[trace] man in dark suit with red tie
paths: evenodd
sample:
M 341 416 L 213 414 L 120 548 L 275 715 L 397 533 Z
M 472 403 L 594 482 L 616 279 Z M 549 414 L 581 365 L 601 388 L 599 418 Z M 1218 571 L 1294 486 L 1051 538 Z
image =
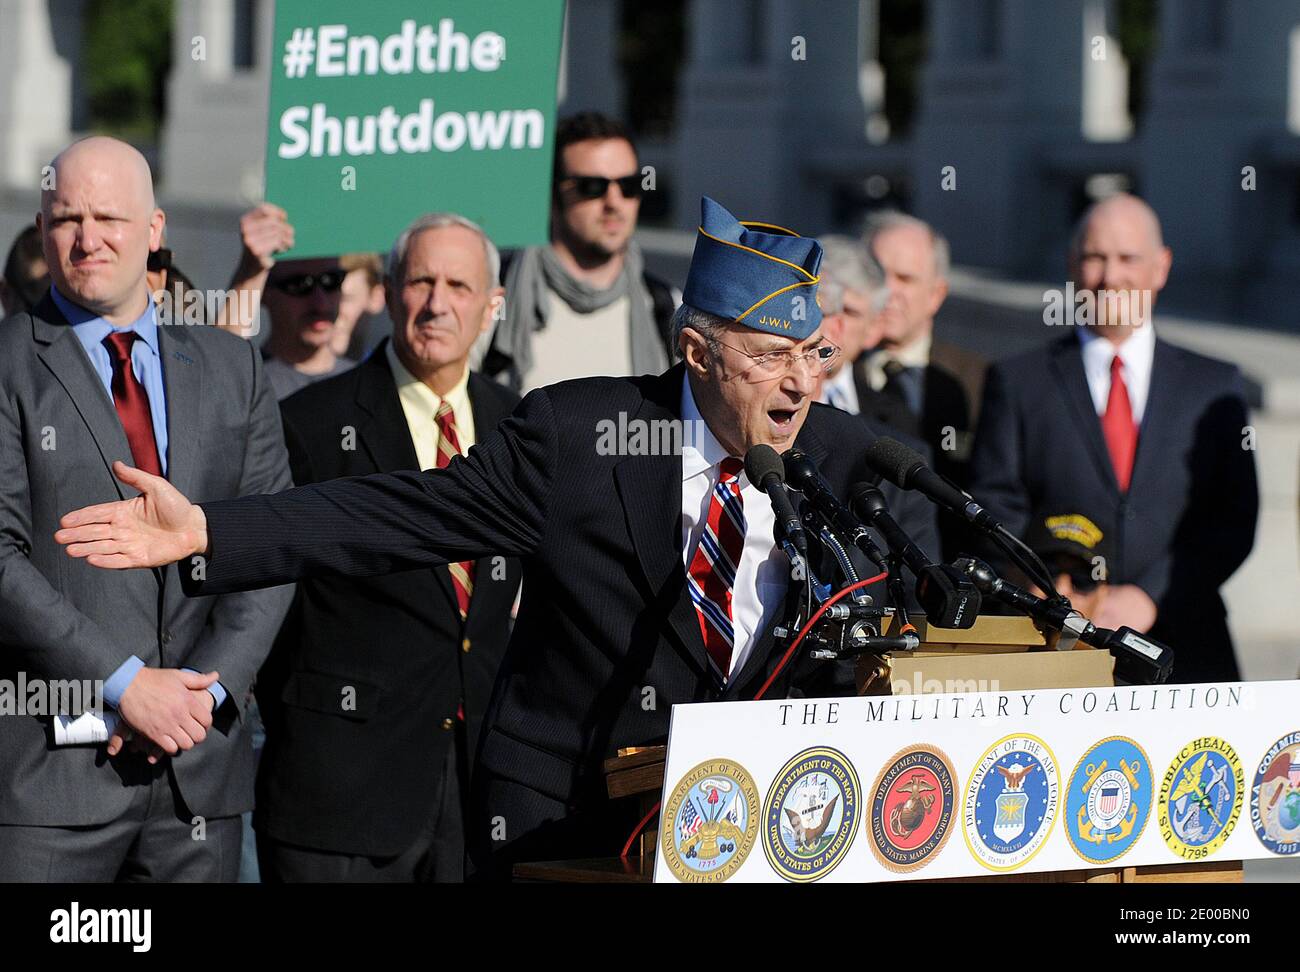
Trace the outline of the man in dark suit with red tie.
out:
M 1172 646 L 1176 654 L 1173 678 L 1179 682 L 1238 679 L 1239 675 L 1219 588 L 1244 561 L 1253 544 L 1258 508 L 1258 491 L 1242 376 L 1234 366 L 1171 345 L 1157 337 L 1150 318 L 1155 296 L 1164 285 L 1173 259 L 1153 210 L 1134 196 L 1118 195 L 1095 205 L 1081 220 L 1071 247 L 1071 274 L 1078 306 L 1065 309 L 1066 322 L 1087 321 L 1045 347 L 998 363 L 989 372 L 973 460 L 970 491 L 1011 530 L 1023 535 L 1031 521 L 1063 509 L 1078 511 L 1110 538 L 1113 553 L 1104 570 L 1108 593 L 1094 622 L 1104 627 L 1130 626 Z
M 813 402 L 821 372 L 836 350 L 822 339 L 816 296 L 821 250 L 816 241 L 768 224 L 742 222 L 706 198 L 691 268 L 674 327 L 683 362 L 659 375 L 573 380 L 532 391 L 498 430 L 442 470 L 345 479 L 236 503 L 194 505 L 161 480 L 121 468 L 150 498 L 142 505 L 109 504 L 70 513 L 57 537 L 73 556 L 107 568 L 202 558 L 205 580 L 191 588 L 197 594 L 323 575 L 369 576 L 496 554 L 520 556 L 525 572 L 521 607 L 479 749 L 474 790 L 475 863 L 484 873 L 507 875 L 512 861 L 609 856 L 618 853 L 640 816 L 635 807 L 608 801 L 602 763 L 620 748 L 664 740 L 674 703 L 749 699 L 770 679 L 767 697 L 851 691 L 851 674 L 800 654 L 782 668 L 772 629 L 791 590 L 791 564 L 776 540 L 773 506 L 743 471 L 741 459 L 754 444 L 806 452 L 838 495 L 870 477 L 863 452 L 876 437 L 859 418 Z M 937 536 L 930 504 L 886 484 L 883 491 L 899 522 L 927 552 L 936 550 Z M 675 427 L 680 445 L 659 451 L 646 442 Z M 826 569 L 825 551 L 814 551 L 815 566 Z
M 484 714 L 507 643 L 521 568 L 515 558 L 488 557 L 369 578 L 319 577 L 303 581 L 281 636 L 259 679 L 258 696 L 267 729 L 254 818 L 263 881 L 458 881 L 463 875 L 465 833 L 462 807 Z M 443 468 L 491 433 L 520 401 L 512 391 L 468 370 L 469 350 L 490 325 L 501 298 L 498 251 L 478 225 L 452 213 L 419 217 L 397 240 L 390 254 L 386 290 L 393 334 L 356 368 L 303 389 L 280 404 L 294 481 L 298 485 L 379 472 Z

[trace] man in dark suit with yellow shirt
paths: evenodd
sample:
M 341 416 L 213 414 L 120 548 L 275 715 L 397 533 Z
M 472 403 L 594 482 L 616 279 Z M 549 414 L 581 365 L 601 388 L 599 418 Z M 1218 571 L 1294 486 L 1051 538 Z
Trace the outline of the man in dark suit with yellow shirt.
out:
M 259 683 L 259 700 L 268 731 L 260 768 L 255 818 L 264 881 L 454 881 L 462 878 L 465 841 L 463 803 L 482 721 L 509 635 L 511 609 L 520 581 L 519 561 L 497 556 L 367 578 L 316 577 L 302 582 L 291 614 Z M 514 392 L 468 370 L 469 353 L 501 301 L 498 252 L 481 228 L 459 215 L 440 213 L 420 217 L 396 240 L 389 257 L 386 292 L 393 333 L 358 367 L 303 389 L 281 404 L 294 482 L 299 485 L 371 473 L 442 468 L 492 432 L 519 402 Z

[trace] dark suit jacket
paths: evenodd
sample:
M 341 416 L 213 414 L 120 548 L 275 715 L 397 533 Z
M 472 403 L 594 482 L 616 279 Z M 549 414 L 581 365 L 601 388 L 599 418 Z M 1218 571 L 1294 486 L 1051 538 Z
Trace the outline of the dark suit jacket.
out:
M 13 315 L 0 328 L 0 678 L 106 679 L 133 653 L 150 666 L 217 670 L 230 698 L 214 714 L 214 728 L 200 745 L 170 761 L 189 811 L 212 819 L 252 808 L 254 755 L 241 715 L 256 671 L 267 654 L 292 597 L 291 588 L 194 600 L 183 596 L 175 567 L 153 571 L 106 571 L 70 557 L 52 537 L 66 511 L 137 495 L 110 472 L 114 459 L 132 464 L 131 453 L 112 400 L 71 328 L 48 295 L 32 312 Z M 211 327 L 159 326 L 159 339 L 167 404 L 169 480 L 191 498 L 220 499 L 284 489 L 291 483 L 279 418 L 253 345 Z M 9 715 L 0 721 L 0 824 L 68 826 L 102 824 L 120 817 L 131 800 L 133 786 L 147 784 L 150 773 L 142 757 L 129 752 L 107 760 L 103 746 L 53 747 L 49 717 Z
M 259 680 L 258 693 L 268 737 L 259 770 L 255 825 L 260 832 L 296 845 L 364 856 L 394 856 L 413 844 L 442 794 L 440 767 L 454 736 L 458 707 L 463 700 L 468 754 L 472 755 L 509 636 L 511 610 L 522 572 L 517 558 L 479 558 L 468 618 L 461 622 L 448 569 L 442 565 L 362 579 L 319 577 L 303 582 L 275 649 Z M 294 480 L 298 485 L 357 475 L 420 468 L 386 354 L 387 338 L 357 368 L 305 388 L 280 404 Z M 468 385 L 477 439 L 487 437 L 518 403 L 518 395 L 473 373 Z M 350 686 L 351 707 L 341 704 Z
M 865 373 L 865 365 L 859 366 L 856 361 L 852 366 L 854 383 L 859 405 L 859 415 L 874 425 L 896 430 L 912 437 L 919 437 L 920 427 L 918 418 L 900 399 L 871 388 Z M 886 436 L 887 431 L 878 433 Z
M 1245 560 L 1253 544 L 1259 499 L 1253 452 L 1243 448 L 1243 429 L 1248 423 L 1242 376 L 1234 366 L 1156 340 L 1150 387 L 1129 492 L 1120 493 L 1087 383 L 1078 336 L 1072 333 L 1044 347 L 1001 362 L 990 369 L 974 458 L 971 493 L 1021 537 L 1032 517 L 1078 512 L 1093 520 L 1109 539 L 1115 561 L 1107 566 L 1110 584 L 1136 583 L 1155 600 L 1159 613 L 1152 635 L 1175 649 L 1174 680 L 1187 682 L 1238 678 L 1219 588 Z
M 682 544 L 680 457 L 672 455 L 611 455 L 599 447 L 604 422 L 664 422 L 679 419 L 684 367 L 679 365 L 658 376 L 582 379 L 537 389 L 497 431 L 443 471 L 350 479 L 300 488 L 278 496 L 205 506 L 211 547 L 206 578 L 190 585 L 192 594 L 239 589 L 318 575 L 365 576 L 496 553 L 524 558 L 523 601 L 480 746 L 476 785 L 477 814 L 484 828 L 497 819 L 506 841 L 518 842 L 556 818 L 587 821 L 531 846 L 533 859 L 617 852 L 627 831 L 605 824 L 628 813 L 628 808 L 608 810 L 601 762 L 622 747 L 664 739 L 673 703 L 751 698 L 778 662 L 769 633 L 720 694 L 714 689 L 695 611 L 686 589 Z M 860 418 L 814 403 L 796 444 L 811 456 L 840 495 L 868 476 L 862 456 L 873 435 Z M 925 501 L 885 486 L 894 514 L 924 547 L 935 543 L 933 514 Z M 827 666 L 802 658 L 787 668 L 768 696 L 824 691 Z

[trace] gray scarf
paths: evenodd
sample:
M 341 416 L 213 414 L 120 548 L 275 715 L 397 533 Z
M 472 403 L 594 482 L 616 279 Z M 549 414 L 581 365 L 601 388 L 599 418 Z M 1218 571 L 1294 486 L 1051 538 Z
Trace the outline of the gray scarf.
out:
M 510 365 L 496 379 L 519 392 L 533 364 L 531 345 L 533 332 L 545 328 L 550 309 L 550 290 L 559 296 L 575 313 L 586 314 L 602 309 L 625 295 L 629 298 L 630 358 L 634 374 L 659 373 L 667 369 L 669 360 L 654 318 L 653 301 L 644 283 L 643 257 L 636 243 L 628 243 L 621 274 L 608 289 L 599 290 L 572 278 L 562 265 L 550 246 L 530 247 L 519 252 L 512 261 L 503 284 L 506 292 L 505 313 L 497 325 L 492 341 L 496 348 L 510 359 Z

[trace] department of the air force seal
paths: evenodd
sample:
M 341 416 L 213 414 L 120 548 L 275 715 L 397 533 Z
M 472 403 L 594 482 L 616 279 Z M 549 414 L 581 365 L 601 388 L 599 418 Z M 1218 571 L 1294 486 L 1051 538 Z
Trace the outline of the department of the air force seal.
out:
M 1038 737 L 1027 734 L 1016 734 L 1003 738 L 988 749 L 978 762 L 966 787 L 963 809 L 964 836 L 970 853 L 990 870 L 1007 871 L 1020 867 L 1032 858 L 1046 842 L 1057 817 L 1059 793 L 1058 767 L 1050 748 Z
M 1269 749 L 1257 766 L 1250 794 L 1250 816 L 1252 825 L 1260 841 L 1270 852 L 1280 855 L 1293 855 L 1300 852 L 1300 732 L 1292 732 L 1278 740 Z
M 845 755 L 830 747 L 815 747 L 797 754 L 778 773 L 764 803 L 763 846 L 769 862 L 780 875 L 791 881 L 804 882 L 817 880 L 829 873 L 844 857 L 855 835 L 859 819 L 860 787 L 856 772 Z
M 678 880 L 688 883 L 708 883 L 725 881 L 739 869 L 752 849 L 758 830 L 758 791 L 750 774 L 739 764 L 723 759 L 714 759 L 699 764 L 681 779 L 669 797 L 663 811 L 661 843 L 665 863 Z
M 884 867 L 899 874 L 921 869 L 936 856 L 948 839 L 955 811 L 955 772 L 951 763 L 942 751 L 930 745 L 913 745 L 895 754 L 877 777 L 870 794 L 871 804 L 867 825 L 869 829 L 873 854 Z
M 1173 760 L 1163 778 L 1158 800 L 1158 822 L 1163 839 L 1172 851 L 1185 860 L 1204 860 L 1221 847 L 1233 830 L 1240 814 L 1243 803 L 1244 780 L 1241 762 L 1233 747 L 1218 737 L 1203 737 L 1185 745 Z
M 1104 739 L 1090 748 L 1078 762 L 1069 779 L 1065 810 L 1065 825 L 1071 846 L 1088 863 L 1101 864 L 1114 861 L 1128 851 L 1138 840 L 1149 818 L 1153 797 L 1153 776 L 1148 757 L 1136 742 L 1126 737 L 1117 736 Z

